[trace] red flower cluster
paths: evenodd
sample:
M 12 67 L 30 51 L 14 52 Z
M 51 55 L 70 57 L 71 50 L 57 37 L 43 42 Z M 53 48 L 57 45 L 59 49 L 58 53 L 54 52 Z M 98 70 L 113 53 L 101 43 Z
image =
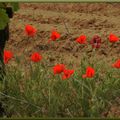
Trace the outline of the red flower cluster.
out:
M 112 67 L 116 68 L 120 68 L 120 59 L 118 60 L 113 64 L 112 63 Z
M 64 73 L 62 77 L 63 80 L 70 78 L 71 76 L 74 72 L 74 70 L 66 69 L 62 72 Z
M 53 30 L 50 38 L 48 42 L 48 43 L 52 41 L 55 41 L 60 38 L 60 34 L 56 31 L 54 29 L 54 32 Z
M 119 39 L 117 36 L 111 33 L 109 36 L 109 41 L 112 43 L 117 42 Z
M 70 78 L 70 77 L 74 72 L 74 70 L 66 69 L 65 65 L 63 64 L 58 64 L 54 66 L 53 69 L 54 75 L 63 73 L 62 79 L 64 80 Z
M 70 78 L 71 76 L 74 72 L 74 70 L 66 69 L 64 64 L 58 64 L 54 66 L 53 69 L 54 75 L 63 73 L 62 79 L 64 80 Z M 95 71 L 92 67 L 88 66 L 86 70 L 86 72 L 83 76 L 82 74 L 82 78 L 90 78 L 94 77 L 95 73 Z
M 86 38 L 86 36 L 84 35 L 79 36 L 76 40 L 76 42 L 78 42 L 80 44 L 86 44 L 87 43 Z
M 97 35 L 95 35 L 90 42 L 90 44 L 91 44 L 93 48 L 100 48 L 101 42 L 101 38 Z M 77 42 L 80 44 L 87 44 L 86 37 L 85 35 L 82 35 L 76 39 L 76 43 Z
M 90 42 L 90 44 L 91 44 L 93 48 L 100 48 L 101 42 L 101 38 L 97 35 L 96 34 Z
M 59 74 L 63 72 L 65 68 L 65 65 L 63 64 L 58 64 L 53 67 L 54 75 Z
M 4 50 L 4 63 L 7 64 L 9 60 L 13 57 L 13 53 L 10 51 Z
M 101 44 L 101 39 L 98 35 L 94 35 L 96 36 L 93 36 L 92 41 L 91 39 L 90 43 L 92 46 L 92 48 L 100 48 Z M 76 40 L 77 43 L 82 44 L 87 44 L 86 37 L 85 35 L 80 35 L 82 36 L 79 36 Z M 109 36 L 109 38 L 108 38 L 111 43 L 115 43 L 115 42 L 119 41 L 119 38 L 115 35 L 111 33 Z
M 62 78 L 64 80 L 70 78 L 71 76 L 74 72 L 74 70 L 66 69 L 65 65 L 63 64 L 58 64 L 54 66 L 53 69 L 54 75 L 63 73 Z M 88 66 L 86 70 L 86 72 L 83 76 L 82 74 L 82 78 L 90 78 L 94 77 L 95 73 L 95 71 L 92 67 Z
M 9 60 L 13 57 L 13 53 L 11 51 L 5 50 L 4 51 L 4 63 L 7 64 Z M 33 62 L 37 62 L 41 61 L 42 57 L 38 52 L 34 52 L 31 56 L 30 58 Z
M 92 67 L 88 66 L 86 70 L 86 73 L 81 77 L 84 78 L 91 78 L 95 75 L 95 71 Z
M 31 56 L 31 60 L 34 62 L 39 62 L 42 58 L 42 56 L 37 52 L 33 53 Z
M 54 66 L 53 69 L 54 75 L 59 74 L 63 73 L 62 74 L 62 79 L 64 80 L 70 78 L 73 73 L 74 75 L 74 70 L 67 69 L 65 65 L 63 64 L 58 64 Z M 91 44 L 93 48 L 100 48 L 101 44 L 101 38 L 97 35 L 95 35 L 90 42 L 90 44 Z M 82 78 L 90 78 L 94 77 L 95 73 L 95 72 L 94 68 L 93 68 L 89 66 L 86 69 L 86 73 L 82 75 Z M 31 37 L 33 37 L 36 33 L 37 30 L 33 27 L 30 25 L 26 25 L 25 30 L 26 34 Z M 42 57 L 38 52 L 34 52 L 31 56 L 30 58 L 33 62 L 37 62 L 41 61 Z M 13 53 L 10 51 L 6 51 L 5 49 L 4 54 L 4 62 L 5 64 L 8 63 L 9 60 L 13 57 Z M 49 43 L 51 41 L 55 41 L 60 38 L 60 34 L 55 30 L 53 30 L 51 34 L 50 39 L 48 42 Z M 79 36 L 76 40 L 77 43 L 82 44 L 86 44 L 87 42 L 87 40 L 85 39 L 87 39 L 85 35 L 80 35 L 82 36 Z M 109 37 L 109 41 L 113 43 L 118 41 L 119 39 L 116 35 L 112 34 L 110 34 Z M 120 59 L 118 60 L 113 64 L 112 63 L 112 67 L 116 68 L 120 68 Z
M 30 25 L 26 25 L 25 27 L 25 31 L 28 36 L 31 37 L 35 36 L 37 30 L 32 26 Z

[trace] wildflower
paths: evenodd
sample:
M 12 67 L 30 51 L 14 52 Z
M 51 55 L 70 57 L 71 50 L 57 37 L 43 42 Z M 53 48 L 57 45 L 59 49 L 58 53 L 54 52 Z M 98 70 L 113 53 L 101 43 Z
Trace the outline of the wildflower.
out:
M 95 75 L 95 71 L 92 67 L 88 66 L 86 70 L 86 74 L 82 75 L 82 78 L 91 78 Z
M 25 27 L 25 31 L 28 36 L 33 37 L 36 33 L 37 30 L 32 26 L 30 25 L 26 25 Z
M 86 38 L 86 36 L 84 35 L 79 36 L 76 40 L 76 42 L 80 43 L 78 44 L 83 44 L 87 43 Z
M 54 75 L 57 74 L 59 74 L 63 72 L 65 68 L 65 65 L 63 64 L 58 64 L 54 66 L 53 69 Z
M 4 50 L 4 63 L 7 64 L 9 60 L 13 57 L 13 53 L 10 51 Z
M 109 41 L 113 43 L 118 41 L 119 39 L 117 36 L 111 33 L 109 36 Z
M 66 69 L 62 72 L 64 73 L 62 77 L 63 80 L 70 78 L 71 76 L 74 72 L 74 70 L 68 70 L 70 69 L 66 70 Z
M 120 59 L 118 60 L 113 64 L 112 63 L 112 67 L 116 68 L 120 68 Z
M 53 30 L 49 41 L 48 40 L 48 44 L 50 41 L 55 41 L 60 38 L 60 35 L 57 31 Z
M 33 53 L 31 56 L 31 60 L 34 62 L 39 62 L 42 58 L 42 56 L 37 52 Z
M 90 42 L 90 44 L 91 44 L 93 48 L 100 48 L 101 42 L 101 38 L 97 35 L 95 35 Z

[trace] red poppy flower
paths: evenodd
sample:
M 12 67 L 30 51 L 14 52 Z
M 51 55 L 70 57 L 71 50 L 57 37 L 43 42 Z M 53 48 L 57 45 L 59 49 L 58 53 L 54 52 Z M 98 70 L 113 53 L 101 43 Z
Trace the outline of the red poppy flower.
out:
M 100 48 L 101 42 L 101 38 L 97 35 L 95 35 L 90 42 L 90 44 L 91 44 L 93 48 Z
M 48 44 L 50 41 L 55 41 L 60 38 L 60 34 L 56 31 L 54 29 L 54 32 L 53 30 L 49 41 L 48 40 Z
M 111 33 L 109 36 L 109 41 L 113 43 L 118 41 L 119 39 L 117 36 Z
M 76 42 L 80 43 L 78 44 L 83 44 L 87 43 L 86 38 L 86 36 L 84 35 L 82 35 L 76 39 Z
M 54 66 L 53 69 L 54 75 L 57 74 L 59 74 L 63 72 L 65 68 L 65 65 L 63 64 L 58 64 Z
M 116 68 L 120 68 L 120 59 L 118 60 L 113 64 L 112 63 L 112 67 Z
M 42 56 L 37 52 L 33 53 L 31 56 L 31 60 L 34 62 L 39 62 L 42 58 Z
M 4 50 L 4 63 L 7 64 L 9 60 L 13 57 L 13 53 L 10 51 Z
M 26 25 L 25 27 L 25 31 L 28 36 L 33 37 L 36 33 L 37 30 L 32 26 L 30 25 Z
M 71 76 L 74 72 L 74 70 L 68 70 L 70 69 L 66 70 L 66 69 L 62 72 L 64 73 L 62 77 L 63 80 L 70 78 Z
M 88 66 L 86 70 L 86 74 L 82 75 L 82 78 L 91 78 L 95 75 L 95 71 L 92 67 Z

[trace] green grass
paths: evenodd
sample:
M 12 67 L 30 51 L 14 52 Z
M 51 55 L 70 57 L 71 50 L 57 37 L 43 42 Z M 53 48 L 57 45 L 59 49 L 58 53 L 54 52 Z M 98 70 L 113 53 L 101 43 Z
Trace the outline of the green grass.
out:
M 82 60 L 78 70 L 76 70 L 74 74 L 70 78 L 66 80 L 62 80 L 60 75 L 53 76 L 52 67 L 48 68 L 45 63 L 46 62 L 33 63 L 29 61 L 28 65 L 26 66 L 16 59 L 17 63 L 16 66 L 10 65 L 6 65 L 6 75 L 5 80 L 7 81 L 7 86 L 3 86 L 6 85 L 4 81 L 0 83 L 0 88 L 1 90 L 0 97 L 4 98 L 4 106 L 7 110 L 7 113 L 13 117 L 72 117 L 102 117 L 102 114 L 107 111 L 108 112 L 108 117 L 120 117 L 120 116 L 110 116 L 109 111 L 110 109 L 115 102 L 115 100 L 120 94 L 120 69 L 111 68 L 111 66 L 103 60 L 99 62 L 96 57 L 90 63 L 86 56 Z M 95 68 L 96 73 L 94 77 L 92 78 L 83 79 L 81 75 L 85 73 L 86 67 L 90 65 Z M 7 91 L 7 95 L 2 94 L 5 90 Z

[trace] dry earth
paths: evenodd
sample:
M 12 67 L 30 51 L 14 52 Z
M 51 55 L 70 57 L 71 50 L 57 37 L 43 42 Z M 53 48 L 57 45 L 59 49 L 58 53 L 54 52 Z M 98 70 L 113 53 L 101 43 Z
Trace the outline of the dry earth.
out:
M 56 64 L 54 63 L 58 62 L 61 57 L 66 64 L 72 61 L 74 61 L 75 67 L 79 64 L 82 53 L 86 53 L 86 55 L 91 56 L 92 56 L 92 50 L 90 44 L 88 48 L 87 47 L 78 45 L 74 40 L 82 34 L 88 35 L 87 36 L 87 41 L 91 40 L 93 36 L 97 34 L 98 35 L 102 38 L 102 43 L 101 48 L 97 51 L 96 55 L 100 58 L 98 59 L 101 60 L 105 59 L 110 62 L 113 57 L 116 59 L 120 56 L 119 51 L 120 53 L 120 42 L 113 45 L 110 45 L 108 41 L 108 36 L 110 33 L 114 33 L 120 37 L 120 31 L 119 33 L 120 23 L 120 4 L 118 3 L 64 3 L 21 3 L 20 6 L 20 10 L 14 14 L 14 18 L 12 20 L 11 18 L 10 27 L 10 35 L 11 33 L 10 39 L 7 44 L 6 49 L 9 49 L 15 51 L 15 54 L 21 54 L 24 48 L 28 48 L 28 53 L 27 55 L 29 56 L 31 52 L 38 51 L 49 59 L 51 63 Z M 27 36 L 26 38 L 24 31 L 24 28 L 26 24 L 31 24 L 36 27 L 38 31 L 36 37 L 33 39 L 27 40 Z M 60 42 L 56 42 L 52 44 L 47 44 L 48 39 L 50 38 L 51 30 L 55 28 L 60 32 L 61 36 Z M 66 28 L 67 25 L 67 30 Z

